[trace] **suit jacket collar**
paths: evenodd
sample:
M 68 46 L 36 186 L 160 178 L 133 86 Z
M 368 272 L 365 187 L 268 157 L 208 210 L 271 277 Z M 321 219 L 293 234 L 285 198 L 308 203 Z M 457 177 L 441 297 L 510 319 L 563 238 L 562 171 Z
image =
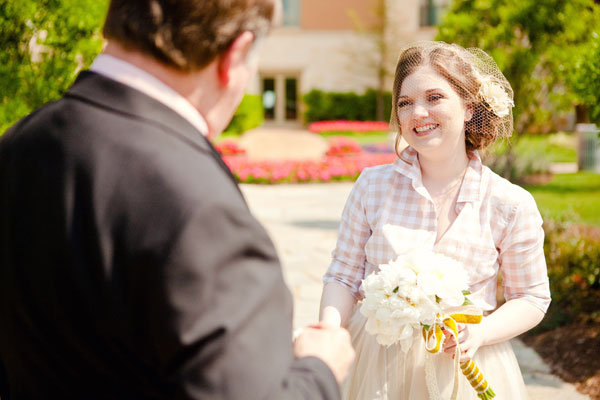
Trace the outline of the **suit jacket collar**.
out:
M 171 108 L 147 95 L 133 88 L 91 71 L 82 71 L 65 96 L 78 99 L 113 111 L 117 113 L 127 115 L 133 118 L 146 121 L 152 124 L 160 126 L 166 133 L 173 135 L 195 147 L 200 151 L 210 153 L 239 190 L 236 179 L 223 161 L 220 155 L 204 135 L 187 120 Z

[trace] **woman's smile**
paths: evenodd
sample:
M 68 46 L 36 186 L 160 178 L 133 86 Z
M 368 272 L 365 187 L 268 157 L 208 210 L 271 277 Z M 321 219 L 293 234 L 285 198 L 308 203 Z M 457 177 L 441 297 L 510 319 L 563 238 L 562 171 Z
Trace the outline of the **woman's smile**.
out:
M 439 152 L 443 150 L 443 154 L 454 154 L 465 149 L 464 124 L 470 117 L 470 111 L 465 106 L 462 99 L 446 79 L 430 66 L 424 66 L 417 69 L 405 78 L 401 86 L 397 109 L 399 125 L 406 141 L 419 153 Z
M 428 123 L 426 124 L 422 124 L 415 126 L 414 131 L 416 135 L 416 136 L 421 137 L 429 134 L 434 130 L 439 127 L 439 124 L 432 123 Z

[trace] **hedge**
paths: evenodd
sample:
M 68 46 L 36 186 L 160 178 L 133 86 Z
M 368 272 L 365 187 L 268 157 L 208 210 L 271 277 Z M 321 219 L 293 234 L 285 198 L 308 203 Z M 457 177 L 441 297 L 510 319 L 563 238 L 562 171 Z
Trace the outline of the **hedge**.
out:
M 305 122 L 309 123 L 317 121 L 339 120 L 362 121 L 374 121 L 376 118 L 376 100 L 377 92 L 372 89 L 367 90 L 364 94 L 360 95 L 353 92 L 326 92 L 317 89 L 313 89 L 305 94 L 303 98 L 306 108 L 304 115 Z M 391 93 L 387 91 L 384 95 L 384 120 L 388 121 L 391 111 Z
M 264 114 L 262 104 L 262 99 L 260 95 L 255 95 L 245 94 L 231 121 L 224 132 L 231 134 L 240 134 L 248 130 L 253 129 L 262 125 L 264 120 Z

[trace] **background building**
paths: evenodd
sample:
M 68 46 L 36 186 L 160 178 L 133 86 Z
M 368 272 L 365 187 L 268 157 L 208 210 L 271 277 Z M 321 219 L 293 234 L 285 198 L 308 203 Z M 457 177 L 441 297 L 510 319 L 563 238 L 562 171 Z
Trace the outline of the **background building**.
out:
M 249 86 L 248 93 L 262 95 L 265 114 L 265 124 L 298 125 L 302 122 L 302 95 L 312 89 L 341 92 L 348 91 L 363 93 L 365 89 L 383 87 L 390 91 L 394 65 L 400 47 L 412 41 L 433 39 L 436 33 L 436 25 L 448 4 L 449 0 L 284 0 L 284 24 L 270 35 L 260 49 L 261 57 L 257 77 Z M 383 68 L 387 71 L 382 78 L 379 72 Z

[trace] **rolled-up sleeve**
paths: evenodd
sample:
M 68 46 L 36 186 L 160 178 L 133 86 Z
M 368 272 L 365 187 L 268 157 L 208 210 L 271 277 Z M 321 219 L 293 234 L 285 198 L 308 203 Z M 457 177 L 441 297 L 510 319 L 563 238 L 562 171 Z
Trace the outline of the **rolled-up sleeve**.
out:
M 346 203 L 342 215 L 336 247 L 332 253 L 332 261 L 323 278 L 324 283 L 336 282 L 350 289 L 354 297 L 358 299 L 361 297 L 359 290 L 365 272 L 365 245 L 371 234 L 371 230 L 367 220 L 365 206 L 365 199 L 368 194 L 368 169 L 365 169 L 356 182 Z
M 532 196 L 523 190 L 519 200 L 513 209 L 509 219 L 504 238 L 500 246 L 500 264 L 506 300 L 521 298 L 530 302 L 545 313 L 548 308 L 551 300 L 548 276 L 543 246 L 544 240 L 544 232 L 542 226 L 543 221 Z

